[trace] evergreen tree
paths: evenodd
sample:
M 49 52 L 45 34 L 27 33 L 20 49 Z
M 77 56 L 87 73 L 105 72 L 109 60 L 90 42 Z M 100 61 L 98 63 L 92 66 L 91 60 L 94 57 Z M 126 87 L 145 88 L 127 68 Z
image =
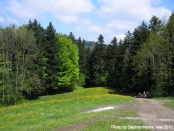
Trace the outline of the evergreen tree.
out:
M 68 37 L 69 38 L 71 39 L 74 44 L 76 44 L 76 40 L 75 37 L 71 31 Z
M 105 56 L 106 48 L 104 44 L 104 39 L 102 35 L 99 35 L 98 40 L 98 41 L 95 46 L 92 52 L 91 59 L 92 70 L 93 75 L 90 75 L 94 78 L 91 79 L 92 83 L 92 85 L 97 86 L 101 86 L 106 84 L 107 78 L 107 73 L 105 69 Z
M 58 65 L 57 67 L 58 63 L 58 58 L 57 54 L 58 50 L 57 41 L 56 31 L 53 26 L 51 22 L 50 22 L 47 28 L 46 29 L 45 33 L 47 34 L 45 34 L 46 42 L 44 48 L 44 57 L 46 61 L 45 71 L 46 75 L 45 80 L 45 85 L 47 90 L 47 94 L 49 94 L 50 91 L 53 91 L 53 89 L 57 89 L 57 81 Z
M 133 33 L 133 37 L 130 47 L 128 52 L 127 50 L 127 55 L 128 53 L 130 54 L 129 59 L 129 73 L 128 73 L 130 77 L 130 86 L 131 88 L 134 87 L 134 91 L 141 88 L 138 87 L 143 87 L 146 85 L 140 80 L 145 81 L 146 76 L 142 76 L 140 77 L 133 75 L 136 74 L 136 67 L 133 63 L 133 58 L 137 53 L 140 49 L 142 44 L 145 42 L 146 42 L 147 38 L 149 37 L 150 31 L 146 23 L 143 21 L 141 25 L 136 28 Z
M 149 29 L 146 23 L 143 21 L 141 25 L 136 28 L 133 33 L 133 44 L 131 48 L 133 49 L 131 49 L 134 56 L 135 53 L 136 55 L 136 52 L 140 49 L 140 45 L 144 43 L 144 41 L 145 43 L 150 33 Z
M 131 82 L 132 71 L 131 66 L 131 57 L 133 53 L 133 51 L 131 51 L 131 49 L 133 46 L 133 38 L 132 33 L 131 33 L 128 31 L 125 38 L 124 39 L 124 40 L 120 46 L 119 49 L 119 56 L 121 61 L 119 62 L 121 63 L 119 67 L 120 67 L 121 72 L 121 76 L 119 82 L 120 80 L 120 85 L 125 88 L 129 88 L 130 87 L 132 83 Z
M 92 86 L 93 72 L 92 66 L 92 62 L 91 57 L 92 59 L 91 49 L 88 47 L 86 50 L 86 73 L 85 86 L 88 87 Z
M 162 26 L 162 21 L 158 18 L 159 17 L 153 16 L 149 22 L 150 22 L 149 27 L 150 30 L 153 31 L 159 31 L 163 25 Z
M 111 42 L 112 43 L 108 45 L 106 51 L 106 56 L 105 60 L 106 64 L 104 65 L 107 67 L 105 67 L 108 73 L 107 83 L 109 86 L 113 86 L 113 87 L 119 84 L 118 82 L 119 80 L 119 76 L 118 63 L 119 65 L 118 60 L 118 46 L 116 37 L 115 36 Z
M 85 43 L 84 39 L 83 42 L 79 36 L 79 39 L 77 40 L 77 44 L 79 51 L 79 63 L 80 73 L 81 71 L 84 75 L 86 71 L 86 66 L 85 68 L 86 64 L 86 52 Z
M 79 36 L 79 39 L 77 40 L 77 44 L 79 51 L 79 63 L 78 61 L 79 65 L 80 73 L 79 85 L 84 85 L 85 84 L 86 70 L 86 54 L 85 43 L 84 39 L 83 42 Z

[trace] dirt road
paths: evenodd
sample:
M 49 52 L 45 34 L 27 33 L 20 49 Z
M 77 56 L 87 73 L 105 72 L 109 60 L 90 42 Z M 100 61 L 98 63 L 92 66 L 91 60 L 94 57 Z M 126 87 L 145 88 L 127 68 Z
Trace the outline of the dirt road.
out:
M 112 109 L 117 108 L 128 108 L 138 113 L 140 117 L 123 117 L 119 119 L 122 119 L 139 120 L 144 122 L 146 126 L 150 127 L 150 126 L 155 128 L 151 130 L 154 131 L 162 131 L 160 130 L 169 131 L 174 131 L 174 110 L 168 108 L 164 106 L 162 102 L 157 100 L 140 98 L 136 98 L 137 100 L 137 102 L 133 104 L 114 105 L 108 106 L 104 106 L 96 108 L 87 109 L 80 112 L 95 112 Z M 60 131 L 65 131 L 69 130 L 76 131 L 80 130 L 88 126 L 88 124 L 95 122 L 93 121 L 89 121 L 91 122 L 84 123 L 80 123 L 63 128 L 57 130 Z
M 124 108 L 130 108 L 137 112 L 140 116 L 140 118 L 124 118 L 127 119 L 139 119 L 143 121 L 144 121 L 145 125 L 150 126 L 156 127 L 155 128 L 155 130 L 159 130 L 174 131 L 174 110 L 168 108 L 163 106 L 162 102 L 160 101 L 149 99 L 137 98 L 137 102 L 134 104 L 123 105 Z

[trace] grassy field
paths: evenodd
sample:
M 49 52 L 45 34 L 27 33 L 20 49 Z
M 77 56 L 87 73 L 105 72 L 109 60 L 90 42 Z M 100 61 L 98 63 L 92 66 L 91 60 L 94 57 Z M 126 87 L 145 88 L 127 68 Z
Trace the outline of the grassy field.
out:
M 158 98 L 154 98 L 161 101 L 162 101 L 166 107 L 168 107 L 174 110 L 174 97 L 162 97 Z
M 34 130 L 38 131 L 43 130 L 59 130 L 64 128 L 68 130 L 72 128 L 76 128 L 82 130 L 82 129 L 86 131 L 89 130 L 110 130 L 112 125 L 142 125 L 142 123 L 137 121 L 123 120 L 117 118 L 126 116 L 129 117 L 137 116 L 136 113 L 129 110 L 123 109 L 117 109 L 105 111 L 94 113 L 80 113 L 81 110 L 93 107 L 97 107 L 105 105 L 111 105 L 127 103 L 131 103 L 135 102 L 135 99 L 128 96 L 117 95 L 114 91 L 108 88 L 96 87 L 98 88 L 90 88 L 79 90 L 73 92 L 49 96 L 45 96 L 41 97 L 37 100 L 28 101 L 22 104 L 3 108 L 0 108 L 0 130 L 6 131 L 10 131 L 14 130 L 19 131 L 29 131 Z

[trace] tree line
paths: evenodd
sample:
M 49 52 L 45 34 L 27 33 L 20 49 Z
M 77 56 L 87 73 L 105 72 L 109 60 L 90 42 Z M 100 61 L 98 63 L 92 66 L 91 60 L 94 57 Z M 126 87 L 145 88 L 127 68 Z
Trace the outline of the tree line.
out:
M 122 93 L 133 93 L 137 94 L 140 92 L 150 92 L 152 96 L 161 96 L 174 95 L 174 13 L 172 13 L 168 21 L 164 22 L 156 16 L 154 16 L 150 19 L 148 24 L 143 21 L 140 26 L 139 26 L 133 30 L 132 34 L 129 30 L 126 34 L 126 37 L 118 42 L 115 36 L 109 45 L 105 45 L 103 36 L 101 34 L 98 38 L 98 41 L 94 48 L 88 56 L 87 61 L 86 85 L 89 86 L 103 86 L 103 85 L 120 89 Z
M 115 88 L 120 90 L 124 93 L 136 93 L 145 91 L 149 91 L 155 96 L 173 95 L 174 90 L 174 13 L 172 13 L 168 21 L 164 22 L 154 15 L 150 20 L 148 25 L 144 20 L 133 32 L 127 31 L 125 39 L 118 41 L 116 37 L 114 37 L 110 44 L 105 44 L 103 35 L 99 35 L 98 40 L 93 48 L 85 46 L 85 41 L 80 38 L 76 39 L 71 31 L 69 35 L 57 34 L 51 21 L 45 30 L 37 20 L 29 21 L 28 24 L 18 27 L 14 25 L 4 27 L 0 27 L 0 86 L 1 84 L 0 93 L 0 99 L 2 106 L 20 103 L 24 98 L 29 99 L 36 98 L 40 95 L 46 95 L 56 93 L 60 93 L 74 90 L 83 86 L 88 87 L 106 86 Z
M 0 100 L 3 106 L 16 104 L 21 102 L 25 99 L 23 98 L 30 99 L 36 98 L 40 95 L 45 95 L 54 93 L 58 93 L 66 91 L 72 91 L 76 87 L 76 83 L 79 78 L 79 71 L 78 62 L 79 58 L 78 53 L 78 48 L 72 41 L 68 36 L 61 34 L 57 34 L 51 22 L 45 30 L 36 20 L 32 21 L 30 19 L 29 24 L 18 27 L 14 25 L 9 26 L 4 28 L 0 27 L 0 74 L 1 72 L 0 81 L 1 86 L 0 91 Z

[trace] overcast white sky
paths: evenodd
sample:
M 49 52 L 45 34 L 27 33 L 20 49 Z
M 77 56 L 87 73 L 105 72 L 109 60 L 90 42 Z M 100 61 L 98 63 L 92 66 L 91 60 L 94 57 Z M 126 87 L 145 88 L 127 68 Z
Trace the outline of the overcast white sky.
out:
M 138 25 L 140 25 L 143 20 L 148 22 L 154 14 L 162 19 L 168 19 L 174 9 L 174 0 L 0 0 L 0 26 L 6 26 L 13 23 L 17 24 L 19 26 L 23 24 L 27 24 L 29 20 L 37 19 L 45 29 L 47 27 L 49 22 L 52 22 L 57 32 L 66 33 L 64 34 L 68 34 L 72 31 L 76 38 L 80 37 L 86 40 L 90 40 L 97 41 L 98 36 L 101 34 L 104 36 L 105 43 L 109 43 L 115 35 L 118 39 L 123 38 L 125 33 L 129 30 L 132 32 Z

